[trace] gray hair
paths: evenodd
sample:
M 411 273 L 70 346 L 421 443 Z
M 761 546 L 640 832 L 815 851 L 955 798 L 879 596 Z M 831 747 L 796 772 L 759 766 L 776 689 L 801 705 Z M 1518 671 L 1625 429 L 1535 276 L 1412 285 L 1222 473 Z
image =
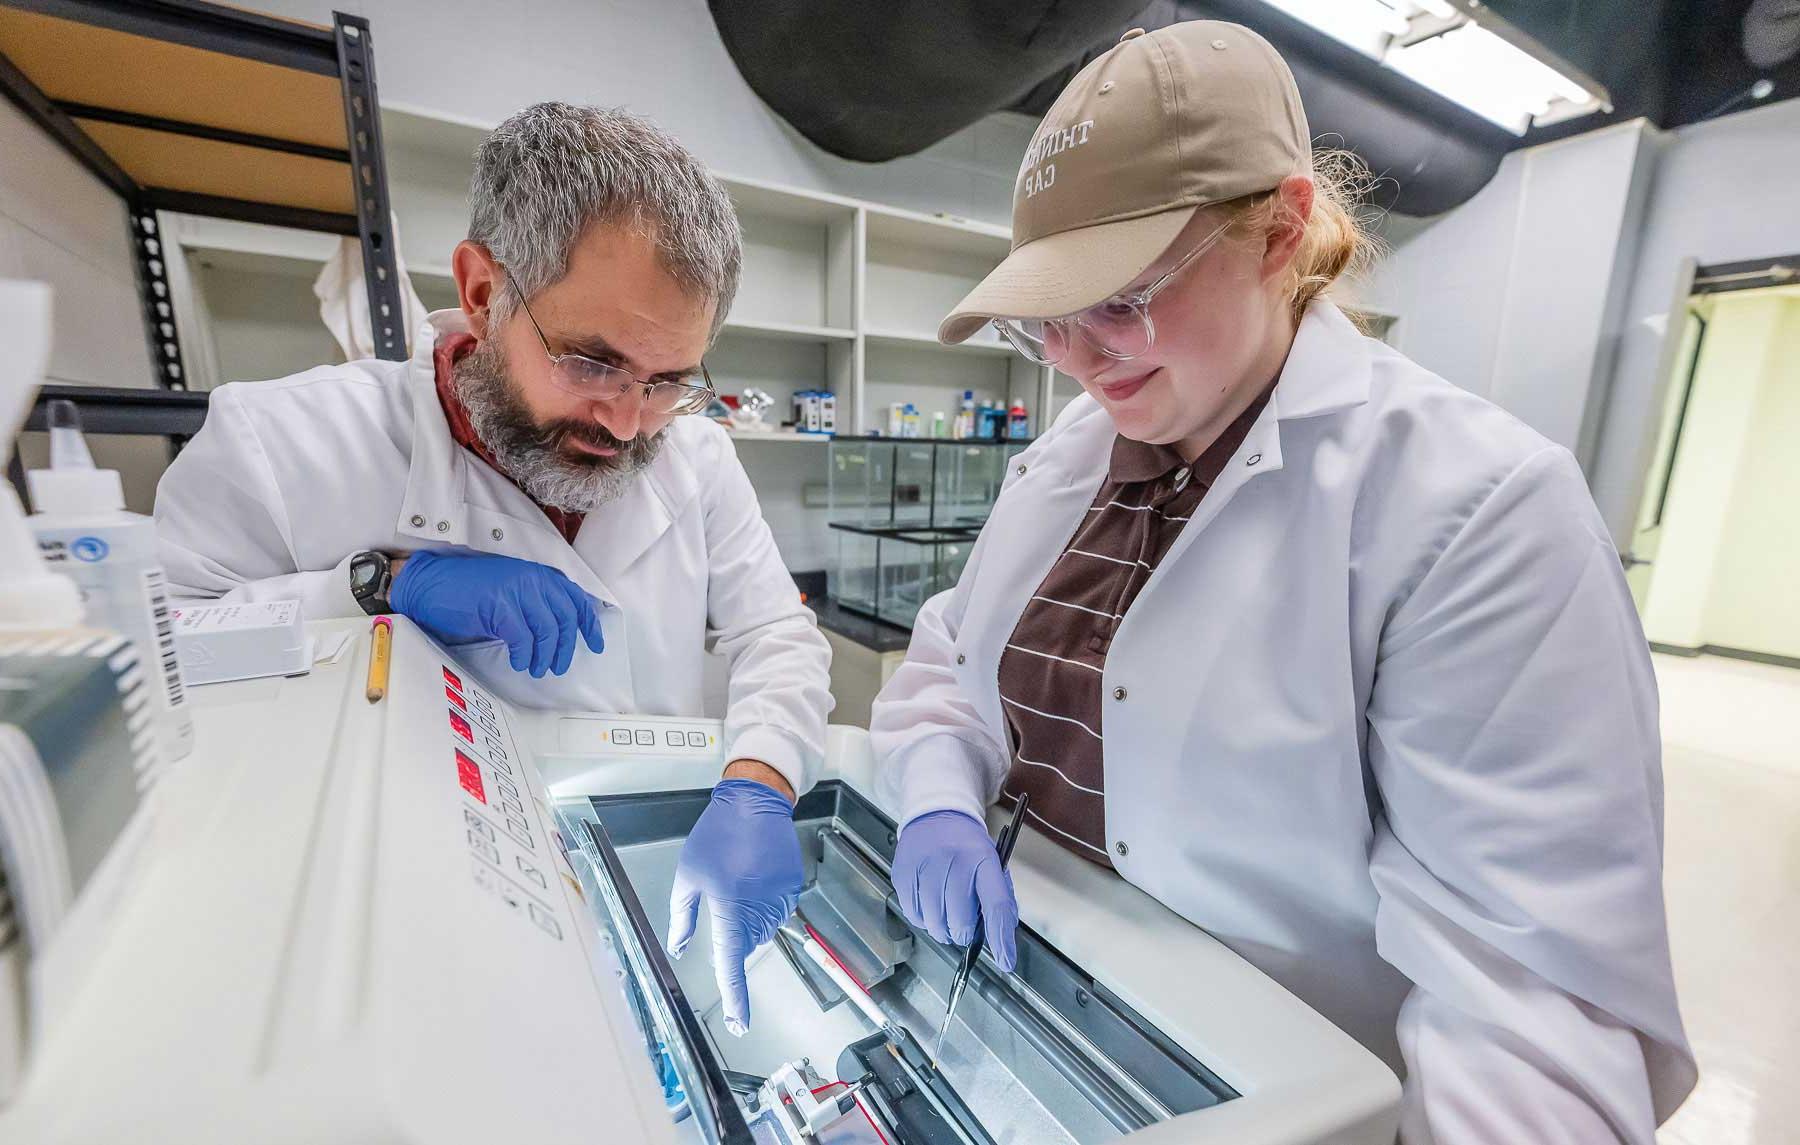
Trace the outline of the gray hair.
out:
M 665 269 L 687 292 L 716 303 L 712 333 L 717 334 L 736 294 L 741 266 L 741 234 L 735 211 L 722 185 L 684 146 L 644 118 L 622 110 L 547 102 L 529 106 L 505 120 L 477 148 L 471 190 L 470 240 L 484 245 L 528 297 L 552 285 L 566 275 L 570 250 L 586 228 L 596 222 L 623 222 L 653 237 Z M 505 320 L 517 299 L 512 291 L 499 291 L 491 304 L 496 320 Z

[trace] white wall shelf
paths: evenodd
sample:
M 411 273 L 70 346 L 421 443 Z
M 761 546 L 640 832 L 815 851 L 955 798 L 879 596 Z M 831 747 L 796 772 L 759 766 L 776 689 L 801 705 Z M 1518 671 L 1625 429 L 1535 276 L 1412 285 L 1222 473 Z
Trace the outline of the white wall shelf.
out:
M 833 438 L 829 435 L 799 432 L 791 430 L 749 431 L 741 430 L 726 426 L 726 432 L 736 442 L 827 445 Z
M 866 331 L 865 337 L 870 344 L 903 348 L 921 348 L 943 353 L 996 355 L 1004 357 L 1017 356 L 1017 352 L 995 335 L 978 335 L 958 344 L 948 345 L 941 343 L 933 333 L 880 330 Z
M 811 326 L 774 322 L 743 320 L 733 317 L 727 319 L 722 332 L 778 339 L 820 343 L 853 342 L 857 336 L 853 329 L 840 327 Z

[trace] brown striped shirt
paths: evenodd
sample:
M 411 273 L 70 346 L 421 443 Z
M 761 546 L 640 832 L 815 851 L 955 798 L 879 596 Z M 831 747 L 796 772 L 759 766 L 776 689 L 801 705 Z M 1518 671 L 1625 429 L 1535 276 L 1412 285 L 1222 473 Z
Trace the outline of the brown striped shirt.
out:
M 1119 437 L 1114 441 L 1107 478 L 1067 546 L 1029 601 L 1001 657 L 998 680 L 1014 753 L 1002 796 L 1030 793 L 1029 816 L 1049 835 L 1085 858 L 1111 867 L 1105 846 L 1104 783 L 1102 740 L 1102 672 L 1118 624 L 1267 404 L 1266 391 L 1190 467 L 1172 447 L 1150 445 Z

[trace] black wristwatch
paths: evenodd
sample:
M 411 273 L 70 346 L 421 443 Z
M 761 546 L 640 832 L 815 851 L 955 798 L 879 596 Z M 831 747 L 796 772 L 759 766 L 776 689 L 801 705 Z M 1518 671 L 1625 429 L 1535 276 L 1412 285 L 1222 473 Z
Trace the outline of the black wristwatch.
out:
M 352 557 L 349 567 L 351 591 L 364 612 L 372 616 L 392 612 L 388 597 L 392 582 L 392 562 L 386 554 L 376 551 L 363 551 Z

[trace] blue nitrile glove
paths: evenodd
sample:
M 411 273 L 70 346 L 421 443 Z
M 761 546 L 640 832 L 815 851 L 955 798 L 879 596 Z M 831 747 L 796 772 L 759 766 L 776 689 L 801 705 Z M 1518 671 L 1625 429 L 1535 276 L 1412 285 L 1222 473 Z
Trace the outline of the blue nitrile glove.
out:
M 709 900 L 715 974 L 721 996 L 726 1029 L 738 1037 L 749 1029 L 750 1015 L 744 961 L 759 946 L 769 941 L 796 907 L 805 877 L 791 803 L 774 788 L 752 779 L 726 779 L 715 785 L 709 804 L 685 842 L 671 893 L 667 949 L 678 959 L 694 936 L 702 894 Z
M 892 883 L 906 919 L 941 943 L 966 946 L 972 941 L 978 916 L 984 923 L 986 943 L 1000 969 L 1010 973 L 1016 965 L 1016 929 L 1019 913 L 1010 874 L 1002 867 L 995 844 L 982 823 L 961 811 L 941 810 L 925 814 L 909 822 L 899 836 L 892 865 Z
M 597 654 L 604 649 L 597 602 L 559 570 L 538 563 L 496 554 L 421 551 L 408 556 L 390 589 L 389 602 L 395 612 L 408 617 L 438 640 L 451 644 L 496 639 L 507 644 L 512 669 L 540 678 L 548 671 L 560 676 L 570 669 L 579 637 Z

